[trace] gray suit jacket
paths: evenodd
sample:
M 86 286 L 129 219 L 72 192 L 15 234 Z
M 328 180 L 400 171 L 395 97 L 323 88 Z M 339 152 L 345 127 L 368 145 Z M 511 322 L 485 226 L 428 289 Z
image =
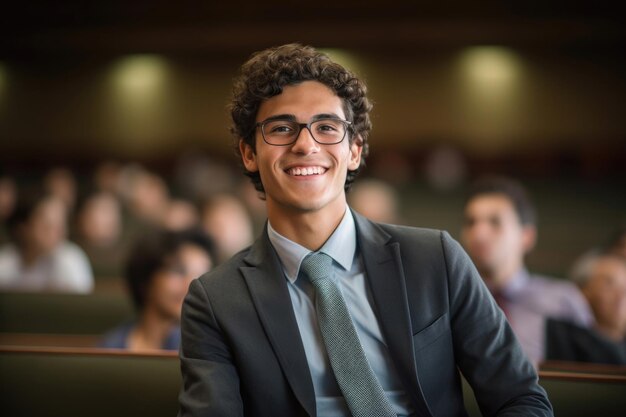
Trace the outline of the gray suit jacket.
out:
M 376 224 L 354 213 L 359 249 L 365 264 L 366 276 L 374 301 L 373 309 L 380 322 L 383 334 L 403 383 L 418 416 L 465 416 L 459 370 L 472 386 L 484 416 L 552 416 L 552 410 L 544 391 L 537 383 L 537 375 L 522 351 L 503 315 L 494 302 L 465 252 L 447 233 L 432 230 Z M 191 284 L 183 309 L 182 322 L 181 366 L 183 377 L 179 416 L 253 416 L 263 417 L 316 416 L 314 389 L 285 279 L 277 256 L 265 232 L 253 246 Z

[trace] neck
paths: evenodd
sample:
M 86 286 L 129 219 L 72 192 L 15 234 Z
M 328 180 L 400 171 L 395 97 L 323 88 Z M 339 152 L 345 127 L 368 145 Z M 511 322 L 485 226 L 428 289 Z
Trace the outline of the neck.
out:
M 268 204 L 268 218 L 273 228 L 281 235 L 313 251 L 320 249 L 337 227 L 343 218 L 347 206 L 344 201 L 343 205 L 338 206 L 332 210 L 326 210 L 299 212 L 294 215 L 285 215 L 283 211 L 279 212 L 273 209 Z
M 522 260 L 509 264 L 497 270 L 484 271 L 480 271 L 481 276 L 486 283 L 488 287 L 492 292 L 502 290 L 512 281 L 514 277 L 523 266 Z
M 144 350 L 161 349 L 164 341 L 168 336 L 177 320 L 167 318 L 148 307 L 142 314 L 136 327 L 131 334 L 129 346 L 130 350 Z

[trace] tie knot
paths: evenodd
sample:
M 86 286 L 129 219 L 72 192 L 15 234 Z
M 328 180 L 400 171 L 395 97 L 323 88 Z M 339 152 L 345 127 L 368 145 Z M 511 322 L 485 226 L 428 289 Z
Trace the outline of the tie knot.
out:
M 300 269 L 303 273 L 307 275 L 312 282 L 315 282 L 316 280 L 326 278 L 330 276 L 332 268 L 332 258 L 324 253 L 319 252 L 317 253 L 313 253 L 307 256 L 302 262 Z

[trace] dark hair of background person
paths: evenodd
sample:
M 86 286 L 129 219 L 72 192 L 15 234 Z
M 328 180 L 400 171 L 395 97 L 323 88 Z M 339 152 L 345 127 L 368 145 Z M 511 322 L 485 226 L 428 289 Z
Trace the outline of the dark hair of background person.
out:
M 343 102 L 346 119 L 352 123 L 348 129 L 350 145 L 359 135 L 362 148 L 361 164 L 356 170 L 348 171 L 345 186 L 347 191 L 364 164 L 369 150 L 368 137 L 371 127 L 369 113 L 373 106 L 366 96 L 367 86 L 351 72 L 333 61 L 325 54 L 318 51 L 311 47 L 298 44 L 288 44 L 255 53 L 241 68 L 239 76 L 235 79 L 231 101 L 229 107 L 233 123 L 230 130 L 234 136 L 236 153 L 241 157 L 238 145 L 241 138 L 256 151 L 255 143 L 256 133 L 256 117 L 261 103 L 265 100 L 282 93 L 284 87 L 307 81 L 316 81 L 328 86 Z M 264 192 L 259 173 L 246 171 L 246 175 L 251 178 L 256 189 L 262 193 Z
M 601 251 L 608 253 L 616 253 L 626 257 L 626 250 L 626 224 L 624 224 L 619 226 L 612 232 L 608 238 L 601 247 Z
M 14 208 L 7 221 L 9 236 L 18 247 L 24 244 L 20 240 L 19 226 L 27 222 L 32 218 L 33 214 L 43 202 L 52 197 L 54 195 L 49 191 L 40 186 L 28 186 L 18 192 L 17 200 Z
M 135 242 L 129 254 L 124 271 L 124 275 L 136 309 L 140 312 L 144 307 L 148 290 L 155 273 L 167 265 L 170 257 L 174 255 L 182 246 L 189 244 L 200 247 L 208 254 L 212 262 L 216 262 L 216 252 L 214 244 L 211 238 L 201 230 L 195 228 L 183 231 L 176 231 L 156 230 L 146 234 Z
M 508 199 L 512 203 L 522 225 L 536 225 L 537 217 L 534 206 L 524 186 L 518 181 L 510 178 L 499 176 L 488 176 L 476 180 L 471 186 L 465 198 L 464 207 L 474 198 L 489 194 L 497 194 L 502 195 Z

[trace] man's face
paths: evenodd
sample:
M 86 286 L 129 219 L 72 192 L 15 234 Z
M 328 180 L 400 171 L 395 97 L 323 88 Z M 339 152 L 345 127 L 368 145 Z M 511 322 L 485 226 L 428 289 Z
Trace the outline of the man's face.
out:
M 587 298 L 592 308 L 597 322 L 602 326 L 626 333 L 626 265 L 623 260 L 613 257 L 607 257 L 599 259 L 592 268 L 591 275 L 588 282 L 583 289 L 583 292 Z
M 462 240 L 465 247 L 480 273 L 485 277 L 490 277 L 494 279 L 501 279 L 503 272 L 515 273 L 514 269 L 520 266 L 526 251 L 530 249 L 534 241 L 534 230 L 529 226 L 522 225 L 511 201 L 504 194 L 489 194 L 479 195 L 471 199 L 465 207 Z M 493 282 L 496 286 L 506 282 Z
M 295 143 L 287 146 L 273 146 L 264 142 L 261 131 L 257 128 L 256 137 L 256 152 L 242 141 L 240 145 L 244 165 L 248 171 L 259 172 L 265 190 L 268 213 L 280 213 L 282 216 L 331 208 L 342 210 L 346 205 L 344 187 L 347 171 L 358 169 L 362 149 L 355 140 L 350 146 L 348 134 L 340 144 L 324 145 L 316 143 L 307 129 L 302 129 Z M 306 81 L 298 84 L 285 87 L 282 93 L 264 101 L 259 108 L 256 120 L 260 122 L 268 118 L 282 115 L 292 117 L 299 123 L 306 123 L 324 114 L 346 120 L 341 99 L 331 90 L 323 84 L 315 81 Z

